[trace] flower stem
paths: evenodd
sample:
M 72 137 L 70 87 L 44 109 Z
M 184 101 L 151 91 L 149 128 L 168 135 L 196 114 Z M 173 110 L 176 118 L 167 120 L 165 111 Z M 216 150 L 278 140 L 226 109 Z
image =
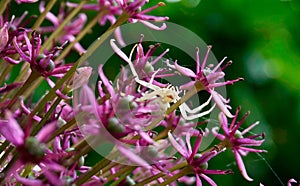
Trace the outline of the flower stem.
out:
M 6 176 L 9 176 L 5 174 L 7 174 L 7 173 L 11 168 L 12 167 L 13 167 L 15 163 L 19 158 L 19 154 L 17 153 L 15 153 L 13 157 L 10 161 L 2 171 L 1 174 L 4 174 L 0 176 L 0 185 L 4 185 L 3 182 L 6 178 Z
M 39 16 L 32 28 L 32 30 L 35 30 L 41 25 L 45 18 L 47 13 L 50 11 L 56 2 L 56 0 L 50 0 L 42 14 L 40 15 Z
M 10 153 L 14 148 L 13 146 L 8 146 L 8 148 L 5 148 L 7 149 L 2 151 L 2 149 L 0 152 L 4 152 L 5 153 L 1 156 L 0 160 L 0 163 L 1 167 L 5 167 L 1 164 L 6 160 L 8 160 L 6 158 L 8 157 Z M 9 142 L 6 140 L 2 145 L 6 142 Z
M 66 56 L 75 44 L 81 40 L 91 29 L 98 21 L 99 19 L 105 15 L 106 11 L 101 11 L 98 15 L 93 18 L 89 23 L 76 37 L 72 43 L 71 43 L 67 46 L 56 60 L 58 61 L 65 58 Z
M 56 36 L 60 34 L 58 33 L 61 33 L 64 28 L 64 26 L 68 24 L 75 15 L 80 11 L 82 7 L 87 1 L 88 0 L 84 0 L 79 4 L 78 5 L 66 18 L 59 26 L 49 37 L 44 43 L 41 48 L 40 50 L 43 51 L 49 47 L 52 43 L 55 37 Z
M 132 171 L 137 167 L 133 166 L 127 166 L 124 168 L 120 168 L 120 170 L 114 174 L 110 176 L 107 178 L 107 182 L 109 182 L 113 180 L 119 176 L 120 176 L 119 179 L 109 185 L 114 186 L 115 186 L 119 184 L 126 176 L 132 173 Z
M 7 104 L 7 108 L 9 108 L 13 106 L 17 107 L 16 106 L 18 105 L 14 105 L 17 101 L 19 97 L 20 96 L 26 91 L 37 78 L 38 76 L 39 78 L 39 74 L 37 72 L 33 71 L 32 72 L 28 78 L 25 82 L 24 84 L 17 92 L 10 101 L 8 105 Z
M 166 173 L 159 173 L 155 175 L 147 178 L 140 182 L 135 185 L 137 186 L 141 186 L 146 185 L 146 184 L 158 179 L 158 178 L 162 177 L 166 175 Z M 177 165 L 176 165 L 168 170 L 171 172 L 174 171 L 186 166 L 187 164 L 187 162 L 185 161 L 181 163 Z
M 42 120 L 38 123 L 40 124 L 36 125 L 32 131 L 32 136 L 36 135 L 44 125 L 48 119 L 62 99 L 59 97 L 57 97 L 55 101 L 51 106 L 49 110 L 47 112 L 42 118 Z
M 169 184 L 177 180 L 183 176 L 184 176 L 190 173 L 190 167 L 186 167 L 181 170 L 180 171 L 180 172 L 171 177 L 163 182 L 159 184 L 156 185 L 158 186 L 164 186 Z
M 0 15 L 2 15 L 4 11 L 5 9 L 6 11 L 7 6 L 10 2 L 10 0 L 4 0 L 0 1 Z
M 111 163 L 111 161 L 107 159 L 104 158 L 104 159 L 99 162 L 93 166 L 93 168 L 87 172 L 79 176 L 77 180 L 75 181 L 75 185 L 82 185 L 84 183 L 90 178 L 94 175 L 100 170 L 106 166 L 110 163 Z
M 13 65 L 6 63 L 3 61 L 0 62 L 2 64 L 1 67 L 2 68 L 4 68 L 3 72 L 1 72 L 0 79 L 0 85 L 2 85 L 4 81 L 8 74 L 9 73 L 10 73 L 13 66 Z

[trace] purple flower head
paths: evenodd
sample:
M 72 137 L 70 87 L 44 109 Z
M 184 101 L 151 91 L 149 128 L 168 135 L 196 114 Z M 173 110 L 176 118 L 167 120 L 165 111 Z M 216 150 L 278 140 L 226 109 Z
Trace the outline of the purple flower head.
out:
M 33 163 L 37 165 L 41 168 L 43 173 L 51 184 L 62 185 L 62 181 L 57 181 L 59 180 L 55 172 L 60 171 L 64 171 L 64 168 L 52 160 L 53 154 L 49 154 L 45 144 L 54 131 L 56 130 L 57 122 L 53 122 L 46 125 L 39 131 L 37 135 L 33 136 L 29 136 L 30 128 L 31 124 L 28 124 L 26 128 L 23 130 L 10 112 L 6 110 L 5 114 L 6 116 L 6 120 L 0 120 L 0 134 L 2 135 L 10 142 L 14 145 L 19 153 L 19 157 L 10 168 L 7 173 L 7 179 L 10 180 L 11 176 L 14 176 L 19 182 L 27 185 L 34 182 L 42 184 L 42 180 L 37 180 L 27 179 L 19 177 L 18 172 L 28 163 Z
M 202 183 L 200 179 L 200 177 L 207 181 L 210 185 L 216 185 L 216 183 L 210 178 L 205 174 L 228 174 L 232 172 L 229 170 L 224 171 L 222 170 L 208 170 L 208 161 L 212 158 L 219 154 L 220 153 L 216 150 L 209 151 L 199 155 L 198 150 L 199 149 L 203 136 L 203 132 L 195 130 L 196 129 L 191 129 L 191 130 L 187 132 L 185 137 L 186 139 L 185 143 L 181 138 L 178 139 L 178 143 L 176 140 L 170 132 L 168 133 L 168 137 L 173 147 L 177 150 L 180 155 L 185 158 L 188 164 L 196 175 L 196 184 L 200 186 Z M 196 140 L 193 148 L 190 141 L 192 136 L 196 137 Z
M 24 40 L 23 37 L 24 32 L 31 32 L 29 31 L 31 30 L 26 28 L 27 24 L 31 21 L 32 16 L 27 20 L 24 21 L 24 19 L 28 13 L 29 12 L 24 12 L 21 16 L 17 18 L 14 16 L 9 20 L 8 21 L 7 16 L 3 18 L 2 14 L 0 17 L 0 58 L 2 58 L 7 62 L 12 64 L 16 64 L 21 62 L 22 60 L 18 58 L 19 59 L 14 59 L 14 54 L 18 53 L 13 44 L 13 38 L 16 38 L 15 37 L 19 40 Z
M 24 33 L 21 40 L 16 37 L 13 38 L 13 44 L 15 48 L 19 54 L 22 59 L 31 64 L 31 69 L 32 69 L 36 71 L 45 77 L 52 76 L 57 77 L 61 77 L 65 74 L 64 73 L 68 71 L 72 65 L 73 64 L 69 64 L 63 65 L 61 61 L 53 61 L 56 56 L 59 53 L 57 52 L 63 48 L 61 47 L 54 47 L 51 52 L 40 53 L 41 43 L 42 43 L 40 34 L 39 34 L 35 32 L 32 33 L 32 37 L 33 38 L 29 39 L 26 32 L 24 32 Z M 25 43 L 22 42 L 25 41 Z
M 228 123 L 227 118 L 224 113 L 221 112 L 219 115 L 219 120 L 224 134 L 221 134 L 216 131 L 218 131 L 218 127 L 213 128 L 212 131 L 215 136 L 220 140 L 224 142 L 226 146 L 227 147 L 231 148 L 233 152 L 239 169 L 244 178 L 249 181 L 252 181 L 253 179 L 249 177 L 247 173 L 242 159 L 240 155 L 245 156 L 250 152 L 254 152 L 258 153 L 267 152 L 264 150 L 249 148 L 249 146 L 261 146 L 264 141 L 264 139 L 258 140 L 255 139 L 260 137 L 264 138 L 264 133 L 256 135 L 253 135 L 246 137 L 243 136 L 258 124 L 258 121 L 247 128 L 241 131 L 239 129 L 241 125 L 249 114 L 249 112 L 245 114 L 241 120 L 237 122 L 236 122 L 240 108 L 238 108 L 234 117 L 230 125 Z
M 128 21 L 132 23 L 140 22 L 146 26 L 152 29 L 157 30 L 163 30 L 167 27 L 165 23 L 160 27 L 157 26 L 149 22 L 150 21 L 159 22 L 166 21 L 170 18 L 165 17 L 149 15 L 145 14 L 155 9 L 166 4 L 162 3 L 164 2 L 160 2 L 156 5 L 145 10 L 141 10 L 144 5 L 149 1 L 147 0 L 98 0 L 98 4 L 85 4 L 82 9 L 95 11 L 100 12 L 105 12 L 105 14 L 100 17 L 98 21 L 100 25 L 105 25 L 108 20 L 112 25 L 117 22 L 117 17 L 125 13 L 128 14 L 129 18 Z M 120 27 L 115 29 L 115 35 L 118 41 L 121 46 L 126 46 L 122 38 Z M 75 8 L 73 7 L 79 6 L 75 3 L 67 2 L 67 6 Z
M 208 59 L 208 58 L 211 48 L 209 45 L 205 56 L 202 63 L 200 65 L 199 50 L 198 48 L 196 48 L 196 73 L 191 70 L 185 67 L 181 66 L 176 62 L 175 61 L 174 65 L 168 63 L 168 66 L 176 70 L 181 74 L 185 76 L 187 76 L 193 79 L 195 79 L 194 80 L 181 86 L 182 87 L 179 88 L 188 90 L 190 89 L 194 86 L 196 82 L 199 82 L 203 87 L 203 88 L 211 94 L 213 99 L 217 105 L 221 110 L 223 112 L 230 118 L 234 117 L 230 112 L 228 109 L 232 108 L 228 105 L 229 101 L 222 97 L 219 93 L 214 90 L 214 88 L 227 85 L 228 84 L 232 84 L 235 82 L 242 80 L 242 78 L 240 78 L 223 82 L 218 82 L 226 75 L 223 71 L 226 67 L 232 63 L 231 61 L 229 62 L 225 65 L 221 67 L 226 58 L 225 58 L 214 67 L 212 64 L 206 64 Z

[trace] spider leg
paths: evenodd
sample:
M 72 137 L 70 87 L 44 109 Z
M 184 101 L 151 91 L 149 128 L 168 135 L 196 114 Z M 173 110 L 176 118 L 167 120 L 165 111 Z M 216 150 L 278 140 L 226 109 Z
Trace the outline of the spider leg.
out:
M 149 83 L 153 85 L 152 83 L 153 83 L 155 76 L 159 71 L 160 69 L 161 71 L 160 67 L 158 70 L 153 73 L 149 82 Z
M 201 111 L 204 107 L 208 106 L 212 98 L 212 96 L 210 96 L 208 100 L 199 106 L 193 109 L 192 109 L 185 103 L 186 102 L 182 103 L 182 106 L 186 109 L 184 110 L 188 113 L 194 114 Z
M 211 113 L 214 108 L 216 104 L 214 104 L 210 109 L 201 113 L 195 114 L 197 115 L 190 115 L 188 116 L 186 111 L 184 107 L 182 107 L 182 105 L 179 107 L 181 112 L 182 117 L 186 120 L 194 120 L 194 119 L 202 117 L 210 113 Z

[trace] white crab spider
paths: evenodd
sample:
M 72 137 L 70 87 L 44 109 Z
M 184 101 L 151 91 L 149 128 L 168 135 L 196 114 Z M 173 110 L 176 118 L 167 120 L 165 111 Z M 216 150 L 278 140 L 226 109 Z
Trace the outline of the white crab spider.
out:
M 128 63 L 135 80 L 137 83 L 154 91 L 151 92 L 142 94 L 142 97 L 138 98 L 137 101 L 139 102 L 143 102 L 149 100 L 153 103 L 157 103 L 160 108 L 160 112 L 161 112 L 165 113 L 170 106 L 170 103 L 175 103 L 182 98 L 178 95 L 182 92 L 180 91 L 179 91 L 178 87 L 176 88 L 172 85 L 171 84 L 166 87 L 160 87 L 152 83 L 156 74 L 160 69 L 155 72 L 151 77 L 150 81 L 148 82 L 139 79 L 139 77 L 137 73 L 131 60 L 133 52 L 137 45 L 134 46 L 130 53 L 129 58 L 122 52 L 114 42 L 116 40 L 112 39 L 111 38 L 110 43 L 111 45 L 116 54 L 117 54 Z M 208 100 L 201 105 L 193 109 L 189 108 L 189 107 L 186 103 L 182 103 L 179 107 L 182 117 L 186 120 L 194 120 L 194 119 L 202 117 L 210 113 L 211 113 L 215 106 L 215 104 L 208 110 L 203 112 L 199 112 L 205 107 L 208 106 L 212 98 L 212 96 L 210 96 Z

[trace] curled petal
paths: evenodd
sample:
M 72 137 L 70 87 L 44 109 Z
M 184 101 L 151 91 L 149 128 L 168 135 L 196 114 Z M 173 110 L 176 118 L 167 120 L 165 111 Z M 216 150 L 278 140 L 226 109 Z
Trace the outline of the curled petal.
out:
M 217 184 L 210 178 L 204 174 L 199 175 L 204 179 L 212 186 L 217 186 Z
M 158 31 L 165 30 L 167 27 L 165 23 L 161 24 L 163 25 L 159 27 L 147 21 L 139 20 L 139 22 L 140 22 L 146 26 L 154 30 L 160 30 Z
M 298 182 L 294 179 L 290 179 L 288 182 L 287 186 L 292 186 L 292 183 L 296 183 Z
M 249 177 L 246 171 L 244 163 L 239 153 L 235 150 L 234 151 L 234 155 L 239 169 L 242 175 L 245 179 L 249 181 L 253 181 L 253 179 Z
M 216 91 L 212 90 L 210 92 L 212 96 L 213 99 L 219 108 L 227 117 L 232 118 L 234 117 L 230 112 L 227 107 L 227 106 L 223 101 L 224 98 L 219 94 Z

